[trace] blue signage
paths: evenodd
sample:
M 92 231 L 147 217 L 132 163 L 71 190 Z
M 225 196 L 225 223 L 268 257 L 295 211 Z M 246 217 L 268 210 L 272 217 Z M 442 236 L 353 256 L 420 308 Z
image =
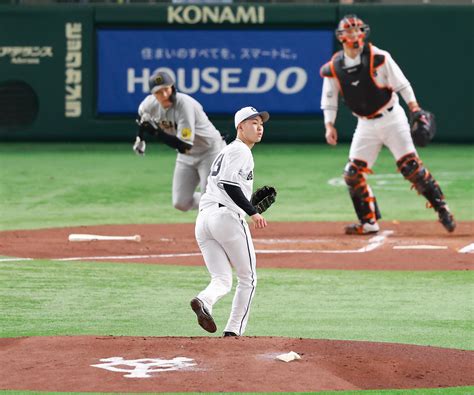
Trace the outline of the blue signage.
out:
M 178 91 L 189 94 L 200 102 L 208 114 L 232 114 L 239 108 L 249 105 L 265 109 L 275 114 L 321 114 L 320 104 L 322 81 L 319 75 L 319 68 L 331 58 L 333 50 L 333 31 L 317 30 L 175 30 L 99 29 L 97 34 L 98 68 L 98 114 L 125 114 L 136 113 L 140 103 L 148 93 L 148 79 L 155 71 L 166 70 L 174 77 Z

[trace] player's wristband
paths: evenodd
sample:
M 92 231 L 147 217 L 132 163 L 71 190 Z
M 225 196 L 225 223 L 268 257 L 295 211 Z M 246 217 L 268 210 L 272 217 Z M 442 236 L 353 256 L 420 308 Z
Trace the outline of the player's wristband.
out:
M 237 206 L 247 213 L 247 215 L 251 216 L 258 213 L 256 209 L 245 196 L 242 191 L 240 187 L 224 183 L 223 184 L 224 189 L 229 196 L 234 202 Z

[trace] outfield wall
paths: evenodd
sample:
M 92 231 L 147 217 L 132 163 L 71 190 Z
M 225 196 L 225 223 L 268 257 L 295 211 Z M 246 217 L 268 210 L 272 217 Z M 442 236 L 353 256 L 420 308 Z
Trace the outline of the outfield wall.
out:
M 176 74 L 179 86 L 201 102 L 222 134 L 233 134 L 232 117 L 234 108 L 249 104 L 271 111 L 272 121 L 265 141 L 324 142 L 324 127 L 319 107 L 321 80 L 318 73 L 319 66 L 338 48 L 332 33 L 342 14 L 355 13 L 371 25 L 371 42 L 391 53 L 413 85 L 420 104 L 436 114 L 438 123 L 437 142 L 474 142 L 471 68 L 473 41 L 471 31 L 474 6 L 306 5 L 262 5 L 257 4 L 213 6 L 153 5 L 114 5 L 0 6 L 0 141 L 81 141 L 92 140 L 115 141 L 132 140 L 135 133 L 134 112 L 145 93 L 146 76 L 158 67 L 165 67 Z M 354 117 L 345 109 L 339 112 L 337 125 L 341 141 L 349 141 L 355 124 Z

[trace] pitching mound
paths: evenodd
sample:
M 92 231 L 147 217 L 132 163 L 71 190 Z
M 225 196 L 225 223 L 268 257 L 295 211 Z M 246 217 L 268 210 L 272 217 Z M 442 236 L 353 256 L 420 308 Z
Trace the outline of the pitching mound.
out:
M 382 223 L 382 229 L 377 235 L 359 236 L 348 236 L 343 234 L 343 223 L 331 222 L 289 222 L 271 223 L 264 230 L 251 230 L 257 252 L 257 267 L 357 270 L 472 270 L 474 266 L 474 245 L 473 222 L 460 222 L 455 232 L 449 235 L 437 221 L 422 222 Z M 194 237 L 194 224 L 157 224 L 153 225 L 123 225 L 91 226 L 0 232 L 0 256 L 27 259 L 54 259 L 66 261 L 106 261 L 152 263 L 178 265 L 203 265 L 203 261 Z M 69 234 L 83 234 L 119 236 L 141 235 L 141 242 L 127 240 L 72 242 L 68 241 Z
M 77 336 L 73 337 L 41 337 L 0 339 L 0 363 L 3 373 L 0 379 L 0 388 L 15 390 L 103 392 L 186 392 L 190 391 L 211 392 L 270 392 L 293 391 L 302 392 L 326 390 L 397 389 L 466 386 L 474 384 L 474 352 L 468 351 L 398 344 L 262 337 L 227 338 L 205 337 L 191 338 L 169 337 L 164 338 L 110 337 Z M 301 359 L 288 362 L 277 361 L 276 356 L 291 351 L 300 355 Z

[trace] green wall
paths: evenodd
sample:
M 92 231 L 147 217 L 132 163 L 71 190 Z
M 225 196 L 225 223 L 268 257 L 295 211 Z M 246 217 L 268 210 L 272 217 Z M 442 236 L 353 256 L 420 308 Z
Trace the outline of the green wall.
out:
M 37 120 L 28 127 L 15 128 L 5 125 L 0 118 L 0 141 L 77 141 L 94 140 L 111 141 L 132 140 L 135 132 L 134 120 L 125 118 L 98 118 L 95 112 L 95 42 L 94 30 L 96 26 L 129 25 L 135 27 L 167 26 L 168 5 L 139 6 L 135 5 L 59 6 L 0 6 L 0 88 L 5 81 L 18 80 L 28 82 L 38 94 L 40 106 Z M 258 5 L 265 8 L 265 23 L 251 28 L 282 27 L 335 27 L 340 17 L 348 13 L 356 13 L 372 26 L 371 42 L 391 53 L 412 84 L 420 104 L 436 114 L 438 125 L 437 142 L 474 142 L 472 106 L 472 54 L 473 42 L 471 28 L 474 6 L 437 6 L 433 5 L 413 6 L 365 5 Z M 266 139 L 275 141 L 324 142 L 324 129 L 322 117 L 304 117 L 272 116 L 272 132 Z M 81 81 L 71 85 L 66 82 L 68 46 L 65 30 L 66 23 L 81 23 L 81 49 L 73 48 L 73 52 L 81 52 L 81 64 L 73 71 L 79 71 Z M 7 47 L 37 47 L 53 47 L 53 55 L 29 60 L 37 63 L 23 65 L 5 53 Z M 339 111 L 337 125 L 342 141 L 350 141 L 356 121 L 345 108 Z M 80 116 L 66 117 L 66 104 L 70 89 L 80 89 Z M 210 116 L 222 133 L 233 133 L 232 115 L 215 117 Z M 192 24 L 193 28 L 229 28 L 229 24 Z M 174 23 L 173 28 L 189 28 L 190 25 Z M 253 6 L 247 4 L 227 6 L 232 8 Z M 231 25 L 235 28 L 245 28 L 249 25 Z

